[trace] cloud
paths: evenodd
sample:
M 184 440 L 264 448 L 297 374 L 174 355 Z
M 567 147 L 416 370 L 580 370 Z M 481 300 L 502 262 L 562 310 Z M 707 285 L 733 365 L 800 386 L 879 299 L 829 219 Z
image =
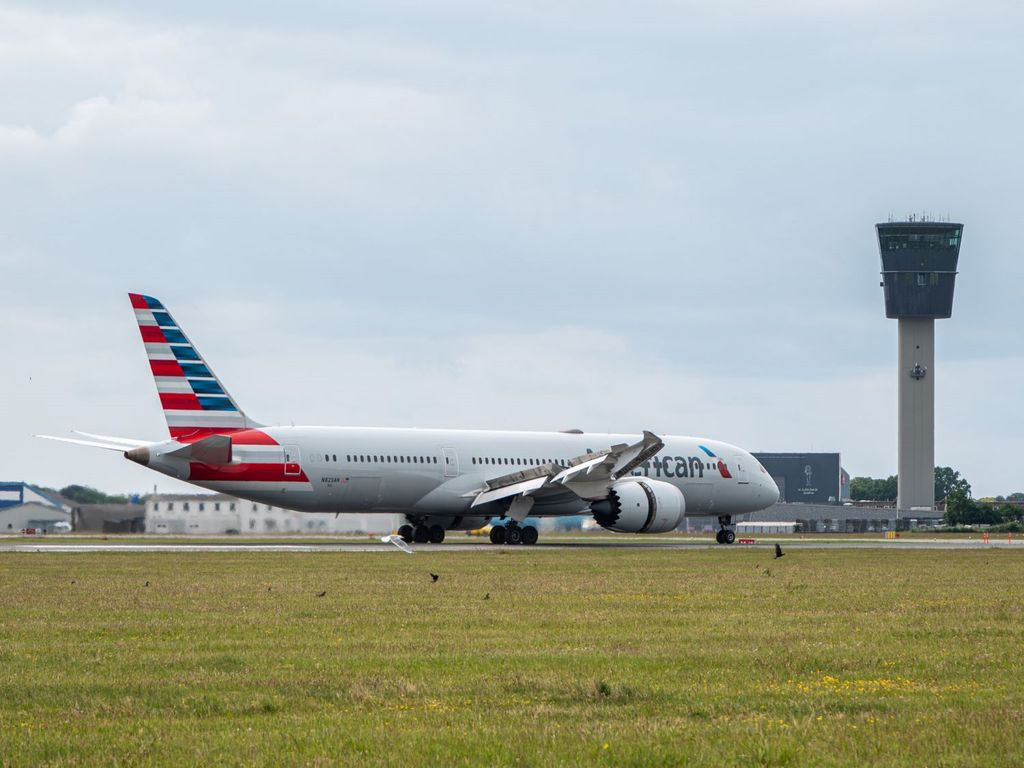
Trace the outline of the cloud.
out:
M 770 5 L 706 2 L 483 6 L 466 2 L 333 4 L 51 4 L 45 14 L 25 3 L 0 10 L 0 195 L 9 224 L 0 235 L 0 343 L 49 382 L 44 394 L 13 377 L 0 387 L 5 434 L 85 425 L 131 435 L 159 425 L 123 303 L 127 290 L 154 292 L 204 332 L 196 340 L 253 410 L 270 419 L 428 425 L 636 430 L 645 426 L 717 436 L 762 449 L 840 449 L 855 472 L 894 472 L 894 325 L 883 319 L 873 222 L 924 207 L 967 223 L 955 318 L 939 326 L 940 372 L 950 386 L 967 387 L 981 365 L 996 365 L 1017 338 L 1015 287 L 1024 276 L 1015 233 L 1021 161 L 1020 10 L 1010 5 L 819 3 L 796 0 Z M 971 435 L 971 423 L 986 424 L 992 445 L 1014 439 L 994 396 L 946 402 L 958 438 L 942 448 L 999 492 L 1013 476 L 1012 460 L 986 451 Z M 17 442 L 1 454 L 13 472 L 95 473 L 96 484 L 143 482 L 128 470 L 81 464 Z

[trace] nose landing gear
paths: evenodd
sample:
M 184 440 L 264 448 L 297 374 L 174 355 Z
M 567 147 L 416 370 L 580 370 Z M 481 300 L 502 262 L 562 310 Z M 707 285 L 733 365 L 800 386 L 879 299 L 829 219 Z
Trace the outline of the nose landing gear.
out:
M 731 516 L 719 516 L 719 521 L 721 528 L 716 534 L 716 541 L 720 544 L 733 544 L 735 540 L 735 533 L 732 529 L 727 527 L 732 525 Z

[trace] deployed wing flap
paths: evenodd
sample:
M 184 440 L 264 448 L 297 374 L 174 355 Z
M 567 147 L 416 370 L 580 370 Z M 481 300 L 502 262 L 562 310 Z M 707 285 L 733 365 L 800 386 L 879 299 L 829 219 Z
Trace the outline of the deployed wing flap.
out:
M 509 497 L 528 494 L 539 490 L 549 483 L 549 476 L 541 476 L 489 490 L 485 490 L 477 493 L 470 507 L 475 507 L 490 502 Z
M 631 472 L 654 456 L 664 447 L 664 443 L 657 435 L 645 430 L 641 442 L 629 447 L 618 457 L 613 472 L 616 477 L 620 477 Z
M 488 481 L 483 489 L 467 493 L 467 497 L 474 496 L 471 507 L 511 497 L 540 494 L 552 490 L 569 491 L 587 500 L 604 498 L 611 483 L 620 477 L 633 471 L 663 448 L 664 443 L 658 436 L 645 430 L 642 439 L 633 445 L 618 444 L 597 452 L 585 454 L 569 461 L 567 466 L 556 464 L 548 464 L 505 475 Z
M 567 485 L 575 481 L 597 482 L 602 481 L 612 481 L 632 471 L 657 453 L 665 445 L 661 439 L 649 431 L 644 431 L 641 441 L 632 445 L 620 444 L 615 445 L 592 458 L 593 454 L 581 457 L 570 462 L 571 466 L 554 477 L 552 481 Z

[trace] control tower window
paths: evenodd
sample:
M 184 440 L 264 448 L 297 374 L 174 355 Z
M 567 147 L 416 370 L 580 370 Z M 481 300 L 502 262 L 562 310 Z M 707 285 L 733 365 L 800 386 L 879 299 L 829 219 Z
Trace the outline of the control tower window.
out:
M 958 248 L 962 230 L 959 226 L 946 229 L 921 231 L 917 232 L 884 232 L 880 234 L 880 243 L 882 251 L 891 251 L 909 248 Z

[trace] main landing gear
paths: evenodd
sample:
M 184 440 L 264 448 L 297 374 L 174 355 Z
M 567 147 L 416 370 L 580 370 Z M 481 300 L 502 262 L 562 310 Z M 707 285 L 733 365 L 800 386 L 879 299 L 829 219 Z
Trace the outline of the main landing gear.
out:
M 399 527 L 398 534 L 406 543 L 413 543 L 422 544 L 426 543 L 439 544 L 445 540 L 446 531 L 441 525 L 415 525 L 406 524 Z
M 727 516 L 719 516 L 719 521 L 721 528 L 716 535 L 716 541 L 720 544 L 733 544 L 735 540 L 735 532 L 726 526 L 732 525 L 731 516 L 725 515 Z
M 530 525 L 523 526 L 511 520 L 505 525 L 492 525 L 489 536 L 492 544 L 533 545 L 537 543 L 539 536 L 537 529 Z

